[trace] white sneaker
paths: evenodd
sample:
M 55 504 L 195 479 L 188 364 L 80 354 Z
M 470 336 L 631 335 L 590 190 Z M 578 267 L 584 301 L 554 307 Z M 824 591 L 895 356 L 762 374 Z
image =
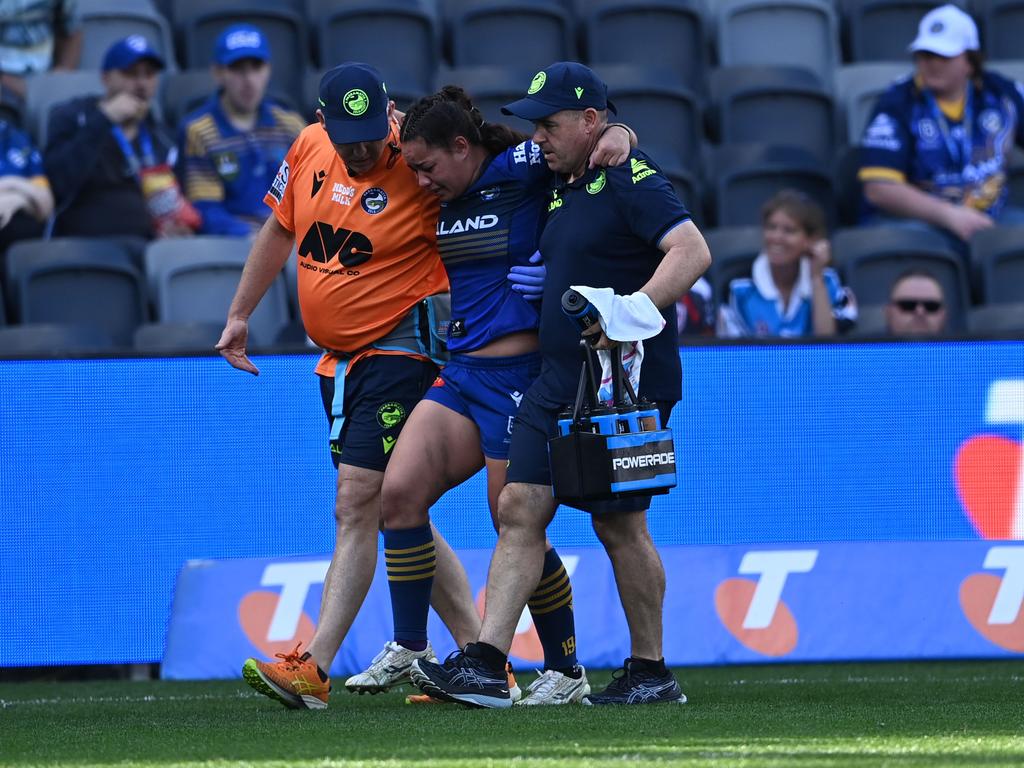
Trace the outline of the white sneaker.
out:
M 579 666 L 581 674 L 578 680 L 554 670 L 546 670 L 528 686 L 525 696 L 518 704 L 524 706 L 560 705 L 579 702 L 591 692 L 584 668 Z
M 387 691 L 397 685 L 409 682 L 409 670 L 413 660 L 420 659 L 436 662 L 437 660 L 429 641 L 424 651 L 412 651 L 390 640 L 381 652 L 376 655 L 366 670 L 348 678 L 345 683 L 345 687 L 348 691 L 361 694 L 366 693 L 375 694 Z

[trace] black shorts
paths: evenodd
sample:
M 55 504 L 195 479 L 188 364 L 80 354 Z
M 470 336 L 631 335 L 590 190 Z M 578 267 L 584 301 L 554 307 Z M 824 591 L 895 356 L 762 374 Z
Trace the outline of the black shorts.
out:
M 437 376 L 438 368 L 433 363 L 402 355 L 374 355 L 359 361 L 348 371 L 345 381 L 343 413 L 345 418 L 339 437 L 329 441 L 332 461 L 336 467 L 342 463 L 371 470 L 384 471 L 398 437 L 410 413 Z M 334 425 L 331 413 L 335 390 L 335 378 L 320 375 L 320 390 L 329 425 Z
M 527 392 L 517 413 L 512 433 L 506 483 L 526 483 L 550 486 L 552 484 L 549 461 L 548 440 L 557 435 L 558 414 L 563 408 L 552 408 L 538 401 Z M 592 514 L 604 514 L 642 511 L 648 509 L 652 495 L 638 495 L 626 498 L 569 505 Z M 667 425 L 674 403 L 668 402 L 657 402 L 662 425 Z

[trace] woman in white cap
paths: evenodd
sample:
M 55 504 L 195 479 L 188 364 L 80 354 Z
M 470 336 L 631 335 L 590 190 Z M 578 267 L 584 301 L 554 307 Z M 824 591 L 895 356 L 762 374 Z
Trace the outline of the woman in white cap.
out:
M 1001 224 L 1024 224 L 1024 211 L 1007 206 L 1008 189 L 1006 167 L 1013 144 L 1024 145 L 1024 86 L 983 69 L 977 28 L 970 16 L 954 5 L 944 5 L 926 14 L 910 47 L 916 68 L 913 74 L 894 83 L 880 98 L 862 139 L 859 178 L 864 185 L 864 196 L 874 211 L 866 211 L 865 223 L 891 223 L 895 220 L 939 228 L 961 252 L 974 232 Z

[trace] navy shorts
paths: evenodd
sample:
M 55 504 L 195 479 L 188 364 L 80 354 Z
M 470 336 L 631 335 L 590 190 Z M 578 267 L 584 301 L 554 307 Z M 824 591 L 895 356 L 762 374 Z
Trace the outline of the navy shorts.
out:
M 464 355 L 453 355 L 423 399 L 434 401 L 472 420 L 479 428 L 482 453 L 490 459 L 507 459 L 515 415 L 525 393 L 539 374 L 541 357 L 539 351 L 522 355 L 505 357 L 479 357 Z
M 374 355 L 359 361 L 346 374 L 343 411 L 345 419 L 338 440 L 329 440 L 331 457 L 336 467 L 341 463 L 372 470 L 384 471 L 398 437 L 410 413 L 436 377 L 438 369 L 433 363 L 402 355 Z M 320 391 L 329 422 L 333 426 L 331 413 L 335 390 L 335 378 L 320 375 Z
M 531 397 L 529 392 L 524 399 L 516 417 L 510 449 L 506 483 L 527 483 L 548 486 L 552 484 L 549 461 L 548 440 L 556 436 L 558 416 L 563 407 L 552 408 Z M 648 509 L 652 495 L 638 495 L 626 498 L 569 505 L 592 514 L 605 514 L 642 511 Z M 663 425 L 667 425 L 674 403 L 658 401 L 657 405 Z

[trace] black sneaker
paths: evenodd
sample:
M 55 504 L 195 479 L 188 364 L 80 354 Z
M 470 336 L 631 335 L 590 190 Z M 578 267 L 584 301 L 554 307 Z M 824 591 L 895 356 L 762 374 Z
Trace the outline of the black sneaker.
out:
M 409 671 L 412 682 L 428 695 L 445 701 L 461 703 L 470 706 L 484 708 L 507 708 L 512 706 L 507 673 L 502 669 L 491 669 L 481 659 L 456 650 L 442 663 L 435 663 L 420 659 L 414 660 Z
M 582 700 L 583 705 L 678 703 L 681 704 L 687 701 L 671 671 L 666 670 L 663 676 L 641 668 L 628 658 L 622 667 L 614 672 L 612 682 L 601 692 L 585 696 Z

